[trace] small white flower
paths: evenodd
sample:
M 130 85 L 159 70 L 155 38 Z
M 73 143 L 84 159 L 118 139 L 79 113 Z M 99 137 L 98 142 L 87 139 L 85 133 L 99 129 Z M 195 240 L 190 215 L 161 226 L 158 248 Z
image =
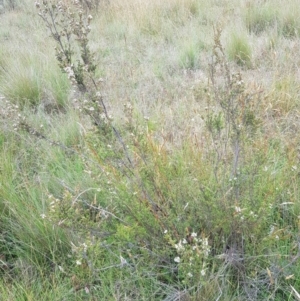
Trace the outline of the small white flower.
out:
M 183 251 L 185 249 L 180 240 L 179 243 L 174 245 L 174 246 L 178 252 Z
M 236 213 L 240 213 L 241 212 L 241 208 L 237 206 L 235 206 L 235 209 Z
M 72 242 L 71 243 L 71 248 L 73 253 L 76 253 L 78 251 L 78 247 Z
M 125 258 L 123 258 L 120 254 L 120 258 L 121 264 L 120 262 L 121 267 L 122 267 L 128 264 L 128 263 Z
M 206 238 L 204 238 L 202 242 L 202 248 L 203 252 L 206 257 L 209 255 L 210 251 L 210 247 L 208 243 L 208 239 Z
M 63 273 L 65 272 L 62 266 L 58 265 L 59 270 Z
M 42 219 L 45 219 L 46 217 L 46 215 L 44 214 L 42 214 L 40 215 Z
M 197 233 L 193 232 L 191 235 L 191 237 L 195 238 L 196 236 L 197 238 Z
M 180 263 L 180 257 L 175 257 L 174 260 L 176 263 Z
M 185 238 L 182 240 L 182 244 L 187 244 L 187 242 Z
M 202 270 L 201 271 L 201 276 L 205 276 L 206 272 L 206 270 L 204 269 Z
M 187 275 L 189 278 L 193 277 L 193 274 L 189 272 Z
M 83 250 L 86 254 L 88 246 L 86 245 L 88 244 L 84 243 L 82 244 Z
M 167 234 L 168 230 L 164 230 L 164 234 Z
M 81 265 L 83 263 L 79 260 L 76 260 L 76 265 Z
M 94 107 L 90 107 L 89 110 L 90 111 L 94 111 L 95 110 Z

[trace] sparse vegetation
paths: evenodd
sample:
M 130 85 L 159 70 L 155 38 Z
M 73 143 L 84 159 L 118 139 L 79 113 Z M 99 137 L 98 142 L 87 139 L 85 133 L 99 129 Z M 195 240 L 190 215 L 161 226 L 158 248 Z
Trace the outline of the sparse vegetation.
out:
M 245 24 L 250 32 L 257 34 L 261 34 L 265 31 L 277 30 L 278 34 L 282 35 L 287 38 L 293 39 L 299 36 L 299 23 L 298 19 L 299 13 L 299 7 L 293 2 L 289 2 L 285 4 L 287 5 L 281 7 L 282 3 L 281 1 L 264 1 L 259 3 L 253 2 L 248 2 L 245 11 L 244 16 Z
M 246 8 L 244 17 L 245 21 L 247 27 L 250 32 L 254 32 L 255 34 L 259 34 L 266 30 L 275 26 L 277 26 L 278 17 L 279 13 L 278 8 L 273 2 L 269 1 L 265 1 L 262 3 L 252 2 L 248 2 L 247 8 Z
M 300 192 L 299 174 L 299 81 L 297 72 L 299 45 L 294 40 L 298 35 L 298 10 L 280 1 L 273 7 L 269 1 L 255 1 L 245 6 L 238 1 L 216 1 L 175 0 L 143 2 L 134 0 L 122 1 L 64 1 L 44 0 L 39 3 L 25 0 L 23 4 L 3 10 L 0 31 L 0 139 L 0 295 L 5 300 L 252 300 L 299 300 L 299 244 Z

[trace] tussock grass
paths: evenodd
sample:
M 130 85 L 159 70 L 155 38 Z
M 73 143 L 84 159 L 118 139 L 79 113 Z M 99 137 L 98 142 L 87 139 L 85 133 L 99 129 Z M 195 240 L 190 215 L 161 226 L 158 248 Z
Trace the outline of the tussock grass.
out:
M 228 40 L 226 47 L 227 54 L 229 59 L 235 62 L 239 65 L 249 67 L 251 66 L 252 52 L 251 46 L 249 42 L 249 38 L 246 33 L 240 32 L 241 33 L 232 32 L 229 37 Z
M 29 105 L 35 107 L 42 105 L 51 111 L 51 106 L 53 109 L 64 107 L 67 103 L 70 85 L 66 76 L 60 72 L 56 66 L 51 66 L 45 59 L 44 54 L 39 60 L 29 52 L 26 54 L 23 49 L 23 53 L 15 59 L 11 58 L 11 63 L 5 62 L 0 79 L 0 88 L 1 94 L 14 103 L 18 104 L 22 107 Z
M 197 68 L 199 63 L 198 64 L 199 47 L 195 44 L 186 44 L 188 45 L 184 45 L 183 48 L 182 52 L 180 56 L 180 63 L 183 68 L 188 69 L 193 69 Z
M 287 9 L 283 10 L 282 16 L 280 22 L 280 26 L 279 31 L 284 37 L 292 39 L 295 38 L 299 37 L 300 23 L 298 18 L 299 12 L 299 8 L 296 6 L 292 6 Z
M 47 35 L 40 36 L 31 34 L 36 28 L 39 28 L 40 24 L 35 18 L 30 22 L 32 15 L 32 7 L 28 6 L 28 10 L 24 8 L 25 12 L 29 11 L 26 16 L 19 11 L 13 11 L 4 15 L 3 21 L 5 34 L 5 28 L 9 28 L 9 35 L 2 38 L 4 47 L 2 55 L 3 57 L 0 69 L 0 93 L 6 97 L 10 101 L 23 107 L 27 105 L 34 107 L 41 105 L 45 107 L 50 111 L 63 108 L 67 103 L 70 85 L 66 75 L 62 74 L 57 66 L 47 57 L 54 52 L 43 44 Z M 24 28 L 24 35 L 20 34 L 20 28 Z M 16 34 L 14 35 L 10 34 L 13 30 Z M 11 19 L 7 16 L 11 13 Z M 42 48 L 38 48 L 40 44 Z
M 265 1 L 259 4 L 253 2 L 248 4 L 245 11 L 244 20 L 248 30 L 255 33 L 255 34 L 259 34 L 267 30 L 271 27 L 277 26 L 277 24 L 279 13 L 278 7 L 273 2 L 269 1 Z

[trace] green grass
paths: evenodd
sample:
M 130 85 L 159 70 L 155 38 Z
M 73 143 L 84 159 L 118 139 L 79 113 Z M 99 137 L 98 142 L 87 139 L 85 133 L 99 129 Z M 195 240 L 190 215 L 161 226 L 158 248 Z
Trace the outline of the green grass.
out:
M 42 104 L 46 109 L 51 110 L 62 108 L 67 104 L 69 89 L 70 91 L 70 85 L 66 76 L 60 72 L 59 68 L 54 68 L 41 61 L 37 61 L 41 58 L 36 58 L 32 57 L 28 54 L 20 57 L 7 67 L 7 63 L 3 66 L 0 81 L 0 93 L 12 102 L 23 108 L 26 106 L 37 107 Z
M 252 50 L 250 45 L 248 36 L 244 33 L 236 33 L 234 32 L 230 34 L 229 41 L 228 41 L 226 49 L 229 60 L 231 60 L 237 63 L 238 65 L 250 67 L 251 65 Z
M 4 83 L 2 83 L 1 92 L 4 96 L 18 104 L 23 107 L 27 104 L 35 106 L 39 104 L 42 97 L 42 90 L 41 86 L 42 84 L 40 80 L 40 75 L 35 72 L 37 71 L 28 68 L 22 72 L 19 68 L 15 70 L 9 74 L 3 74 L 3 78 Z
M 238 1 L 185 1 L 173 0 L 142 3 L 136 0 L 116 1 L 112 3 L 101 3 L 98 11 L 92 10 L 90 46 L 97 61 L 95 80 L 97 90 L 88 78 L 88 92 L 81 94 L 57 65 L 54 51 L 55 43 L 29 1 L 0 15 L 3 21 L 0 32 L 0 139 L 0 293 L 3 300 L 236 300 L 297 300 L 291 286 L 299 293 L 299 246 L 298 241 L 300 208 L 298 136 L 299 83 L 295 68 L 299 63 L 297 42 L 299 13 L 294 0 L 288 5 L 282 2 L 256 2 L 246 7 Z M 109 120 L 98 118 L 103 113 L 97 104 L 96 92 L 100 92 L 108 113 L 113 116 Z M 276 61 L 265 60 L 272 54 Z M 276 42 L 270 47 L 269 42 L 276 37 Z
M 186 45 L 182 51 L 182 53 L 180 59 L 180 63 L 183 68 L 190 69 L 194 69 L 197 67 L 198 61 L 198 57 L 199 51 L 197 45 L 189 44 L 191 45 Z

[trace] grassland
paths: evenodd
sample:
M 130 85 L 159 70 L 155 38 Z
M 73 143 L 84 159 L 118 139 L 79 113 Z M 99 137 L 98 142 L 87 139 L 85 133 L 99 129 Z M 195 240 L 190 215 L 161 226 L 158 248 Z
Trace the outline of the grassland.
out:
M 89 24 L 88 46 L 97 69 L 87 68 L 93 64 L 87 59 L 82 70 L 61 68 L 65 58 L 58 62 L 59 39 L 55 40 L 33 1 L 5 0 L 0 8 L 0 269 L 0 300 L 162 300 L 167 301 L 186 300 L 300 300 L 300 176 L 300 138 L 298 131 L 300 124 L 300 9 L 297 1 L 268 0 L 264 1 L 142 0 L 81 1 L 84 24 Z M 70 68 L 82 63 L 81 43 L 85 34 L 80 26 L 81 38 L 69 40 L 75 48 Z M 78 84 L 81 79 L 71 74 L 74 70 L 89 82 L 85 86 Z M 78 19 L 78 7 L 69 0 L 67 4 Z M 58 25 L 65 24 L 65 15 L 60 12 Z

